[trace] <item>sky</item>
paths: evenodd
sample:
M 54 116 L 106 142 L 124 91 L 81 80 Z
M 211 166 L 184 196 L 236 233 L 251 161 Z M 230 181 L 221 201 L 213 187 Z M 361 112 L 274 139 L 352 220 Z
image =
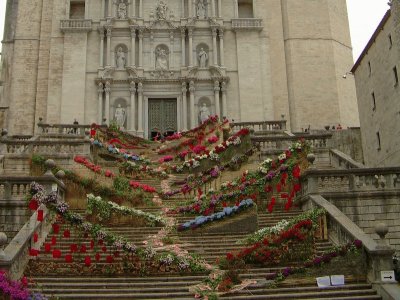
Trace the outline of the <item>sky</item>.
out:
M 356 60 L 369 40 L 388 8 L 387 4 L 388 0 L 347 0 L 348 11 L 349 15 L 350 30 L 352 39 L 353 51 L 353 60 Z M 6 0 L 0 0 L 0 40 L 2 40 L 3 35 L 4 19 Z M 0 49 L 1 51 L 1 44 Z

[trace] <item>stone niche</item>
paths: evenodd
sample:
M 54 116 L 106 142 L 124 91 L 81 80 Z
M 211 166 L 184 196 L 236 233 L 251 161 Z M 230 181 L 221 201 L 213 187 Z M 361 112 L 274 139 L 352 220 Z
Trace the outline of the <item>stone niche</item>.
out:
M 85 19 L 85 1 L 77 0 L 78 1 L 72 0 L 70 2 L 70 7 L 69 18 L 72 19 Z

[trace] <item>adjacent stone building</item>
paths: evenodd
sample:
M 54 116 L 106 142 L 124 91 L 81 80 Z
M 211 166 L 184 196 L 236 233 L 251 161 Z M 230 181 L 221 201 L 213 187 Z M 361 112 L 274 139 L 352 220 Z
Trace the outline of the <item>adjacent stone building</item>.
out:
M 81 124 L 115 121 L 131 132 L 148 137 L 160 132 L 172 132 L 192 128 L 210 113 L 238 121 L 259 121 L 286 118 L 290 129 L 297 130 L 308 127 L 321 129 L 326 125 L 358 126 L 358 117 L 354 82 L 341 77 L 352 65 L 352 53 L 345 0 L 58 0 L 7 0 L 2 79 L 5 83 L 1 106 L 6 108 L 5 127 L 13 134 L 32 134 L 40 117 L 46 123 L 72 123 L 75 119 Z
M 398 19 L 396 20 L 398 1 L 393 1 L 392 10 L 388 10 L 362 53 L 352 69 L 352 72 L 355 76 L 360 117 L 362 140 L 365 165 L 373 167 L 396 166 L 400 166 L 400 89 L 399 85 L 400 67 L 400 38 L 396 29 L 399 25 Z

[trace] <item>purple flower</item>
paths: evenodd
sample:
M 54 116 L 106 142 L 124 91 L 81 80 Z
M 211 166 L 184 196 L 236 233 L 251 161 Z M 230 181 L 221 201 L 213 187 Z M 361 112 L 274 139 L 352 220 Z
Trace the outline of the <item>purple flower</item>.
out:
M 319 266 L 322 262 L 322 258 L 321 257 L 317 257 L 313 260 L 313 264 L 317 266 Z
M 353 242 L 354 246 L 358 249 L 361 249 L 362 247 L 362 241 L 358 240 L 356 240 Z

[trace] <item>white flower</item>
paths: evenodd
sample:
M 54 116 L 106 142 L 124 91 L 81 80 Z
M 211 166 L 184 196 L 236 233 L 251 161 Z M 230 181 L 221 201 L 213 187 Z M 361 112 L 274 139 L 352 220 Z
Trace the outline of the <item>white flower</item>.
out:
M 285 160 L 286 159 L 286 155 L 287 154 L 283 153 L 279 155 L 278 158 L 280 161 Z

